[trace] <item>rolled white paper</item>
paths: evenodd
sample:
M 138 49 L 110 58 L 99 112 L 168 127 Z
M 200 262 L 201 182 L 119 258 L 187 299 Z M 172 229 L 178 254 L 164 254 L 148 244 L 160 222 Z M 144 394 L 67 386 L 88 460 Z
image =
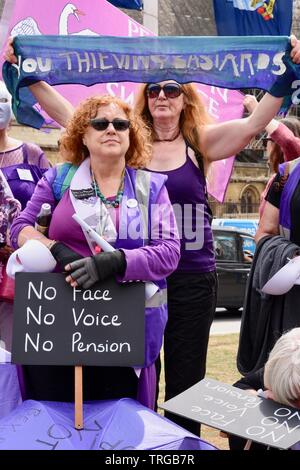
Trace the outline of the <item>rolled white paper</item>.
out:
M 6 270 L 8 277 L 14 278 L 17 272 L 37 272 L 44 273 L 53 271 L 56 265 L 56 260 L 52 255 L 50 251 L 44 244 L 39 241 L 35 239 L 27 240 L 23 246 L 12 253 L 8 260 Z
M 111 252 L 116 250 L 102 237 L 94 230 L 82 219 L 76 214 L 75 213 L 72 217 L 81 227 L 97 244 L 102 250 L 106 252 Z M 146 300 L 150 299 L 157 292 L 158 288 L 153 282 L 146 282 L 145 285 L 145 294 Z
M 289 291 L 293 286 L 295 284 L 299 284 L 300 272 L 300 255 L 291 260 L 276 273 L 269 280 L 262 288 L 262 292 L 272 295 L 282 295 Z

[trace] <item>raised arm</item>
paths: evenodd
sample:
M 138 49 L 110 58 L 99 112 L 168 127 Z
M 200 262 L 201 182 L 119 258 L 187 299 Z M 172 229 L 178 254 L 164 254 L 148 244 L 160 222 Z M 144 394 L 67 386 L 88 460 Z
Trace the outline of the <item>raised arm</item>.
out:
M 257 107 L 258 106 L 258 102 L 255 96 L 253 95 L 245 95 L 245 97 L 243 103 L 244 107 L 248 110 L 249 114 L 252 114 Z M 271 134 L 278 129 L 279 124 L 280 124 L 278 120 L 274 119 L 272 119 L 265 128 L 265 130 L 269 136 Z
M 202 133 L 202 150 L 210 162 L 223 159 L 235 154 L 242 150 L 250 141 L 255 135 L 264 130 L 268 123 L 274 118 L 281 106 L 283 98 L 274 97 L 267 93 L 260 102 L 254 112 L 247 118 L 233 120 L 223 123 L 204 126 Z
M 202 151 L 209 161 L 214 161 L 226 158 L 242 150 L 250 141 L 255 135 L 265 129 L 265 128 L 276 115 L 283 101 L 283 97 L 276 97 L 266 93 L 256 108 L 250 116 L 244 119 L 239 119 L 217 124 L 204 126 L 202 132 Z M 291 41 L 292 49 L 290 54 L 292 59 L 296 64 L 300 64 L 300 43 L 295 36 L 291 36 Z
M 51 86 L 45 82 L 41 81 L 29 86 L 30 90 L 46 113 L 59 124 L 63 127 L 66 127 L 68 120 L 73 116 L 74 108 L 72 104 L 60 94 Z
M 41 81 L 29 86 L 32 93 L 46 113 L 59 124 L 65 128 L 68 121 L 72 116 L 74 111 L 72 104 L 61 95 L 52 87 L 45 82 Z M 13 43 L 13 37 L 9 37 L 8 41 L 4 56 L 7 61 L 11 63 L 17 63 L 17 59 L 14 52 Z
M 300 138 L 295 136 L 293 132 L 282 122 L 275 119 L 272 119 L 265 129 L 268 135 L 273 141 L 279 145 L 284 155 L 284 160 L 287 161 L 291 160 L 300 156 Z M 251 113 L 255 110 L 258 105 L 258 101 L 256 99 L 253 95 L 246 95 L 243 103 L 247 110 Z

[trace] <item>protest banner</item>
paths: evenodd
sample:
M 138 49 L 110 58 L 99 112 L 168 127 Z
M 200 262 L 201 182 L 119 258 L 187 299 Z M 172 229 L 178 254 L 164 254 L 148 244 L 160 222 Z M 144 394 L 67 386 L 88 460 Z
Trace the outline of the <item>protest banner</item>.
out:
M 57 0 L 51 4 L 51 8 L 45 16 L 45 0 L 33 0 L 29 3 L 25 0 L 10 0 L 6 2 L 0 25 L 0 42 L 3 46 L 0 57 L 0 68 L 3 62 L 2 57 L 6 42 L 9 35 L 37 35 L 54 34 L 75 36 L 86 35 L 103 37 L 104 35 L 133 37 L 153 36 L 154 34 L 105 0 L 91 0 L 87 3 L 83 0 L 77 0 L 75 6 L 65 0 Z M 243 112 L 243 95 L 235 90 L 227 90 L 208 85 L 198 83 L 197 88 L 207 107 L 208 111 L 217 122 L 241 117 Z M 83 99 L 96 94 L 109 94 L 116 96 L 133 106 L 137 84 L 128 82 L 118 82 L 113 79 L 108 83 L 98 83 L 87 87 L 79 84 L 55 85 L 56 89 L 75 106 Z M 212 163 L 208 177 L 208 192 L 222 203 L 233 167 L 234 158 L 231 158 Z M 42 113 L 46 125 L 55 125 L 54 121 L 42 111 L 39 105 L 35 103 L 34 108 Z

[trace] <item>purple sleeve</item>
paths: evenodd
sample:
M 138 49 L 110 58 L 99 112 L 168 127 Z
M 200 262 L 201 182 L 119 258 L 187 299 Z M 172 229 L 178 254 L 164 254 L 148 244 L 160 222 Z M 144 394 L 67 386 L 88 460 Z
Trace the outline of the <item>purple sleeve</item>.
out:
M 171 274 L 177 267 L 180 257 L 180 242 L 174 213 L 166 188 L 163 187 L 159 195 L 153 210 L 152 211 L 150 244 L 144 247 L 131 250 L 121 249 L 125 254 L 127 265 L 125 274 L 121 281 L 136 280 L 149 281 L 160 280 Z
M 54 169 L 50 169 L 45 175 L 44 177 L 40 179 L 31 198 L 27 203 L 26 207 L 14 221 L 11 227 L 10 232 L 10 237 L 11 243 L 14 248 L 18 248 L 18 237 L 20 232 L 24 227 L 29 226 L 34 226 L 37 215 L 38 214 L 43 203 L 50 203 L 53 213 L 56 203 L 52 189 L 52 182 L 55 176 Z

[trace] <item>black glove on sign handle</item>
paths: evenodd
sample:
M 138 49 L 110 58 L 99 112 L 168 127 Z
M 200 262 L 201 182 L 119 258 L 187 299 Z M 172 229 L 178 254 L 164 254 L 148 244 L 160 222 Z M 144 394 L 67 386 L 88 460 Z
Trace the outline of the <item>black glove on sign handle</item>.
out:
M 89 288 L 97 282 L 102 281 L 117 274 L 124 275 L 126 268 L 126 261 L 125 254 L 120 250 L 116 250 L 111 252 L 103 252 L 90 257 L 83 258 L 77 261 L 70 263 L 70 269 L 68 272 L 72 279 L 77 282 L 78 285 L 86 289 Z

